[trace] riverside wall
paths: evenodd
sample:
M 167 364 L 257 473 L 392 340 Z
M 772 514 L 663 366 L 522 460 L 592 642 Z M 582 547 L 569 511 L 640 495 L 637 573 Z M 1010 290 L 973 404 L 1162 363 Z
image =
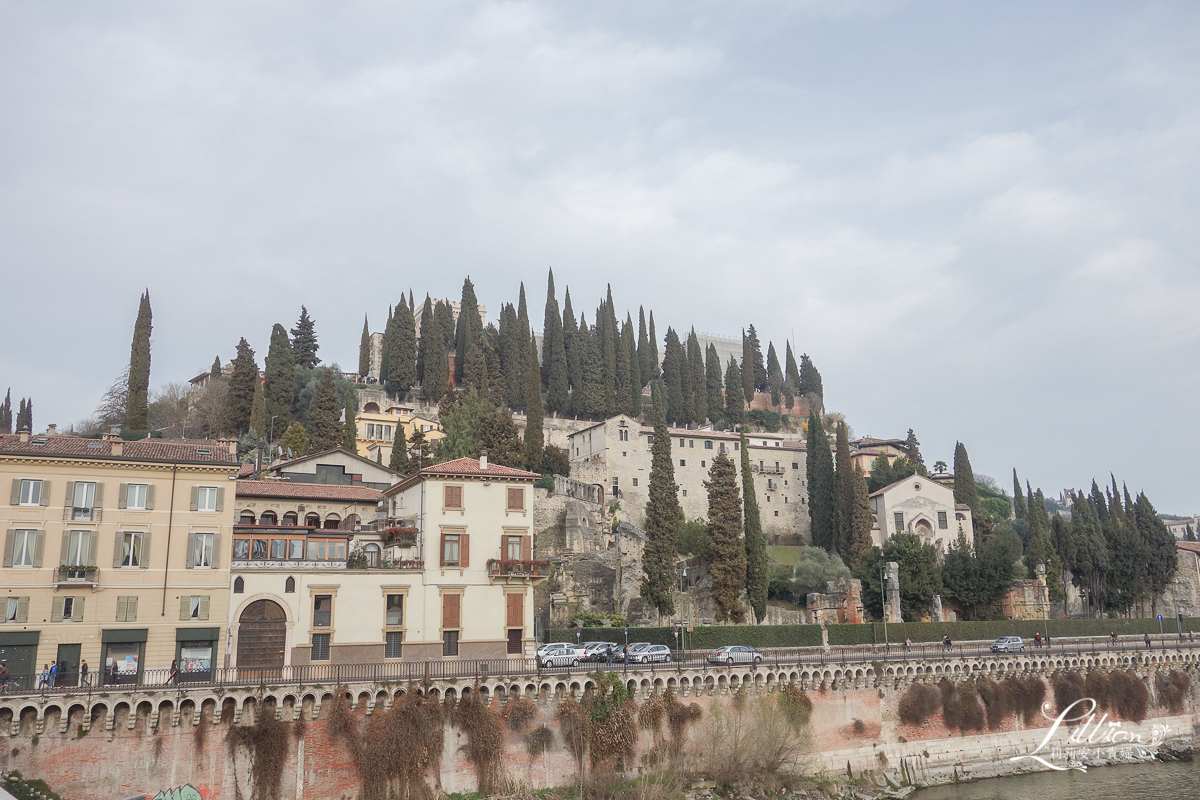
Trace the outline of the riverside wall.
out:
M 285 750 L 279 798 L 353 798 L 360 790 L 358 770 L 342 741 L 335 738 L 329 715 L 337 691 L 349 696 L 352 714 L 364 724 L 407 692 L 423 692 L 450 703 L 473 691 L 497 706 L 519 698 L 535 701 L 538 715 L 529 725 L 546 724 L 555 734 L 547 752 L 530 758 L 523 734 L 505 730 L 503 769 L 508 778 L 535 787 L 571 784 L 576 764 L 565 747 L 554 716 L 564 697 L 580 697 L 593 681 L 585 672 L 567 673 L 483 678 L 476 682 L 444 680 L 421 685 L 372 684 L 203 688 L 80 694 L 73 696 L 0 696 L 0 768 L 43 779 L 56 791 L 75 800 L 98 800 L 144 793 L 148 796 L 190 786 L 178 796 L 216 800 L 251 795 L 252 760 L 246 750 L 227 746 L 230 729 L 251 724 L 259 714 L 271 714 L 281 721 Z M 1124 653 L 1050 656 L 1032 654 L 860 664 L 818 664 L 700 669 L 632 669 L 621 676 L 640 701 L 671 688 L 684 703 L 696 703 L 702 711 L 701 725 L 715 706 L 729 703 L 732 695 L 769 698 L 791 683 L 802 688 L 813 703 L 811 771 L 837 778 L 885 773 L 898 783 L 906 773 L 921 784 L 1023 771 L 1037 766 L 1008 760 L 1034 751 L 1052 723 L 1048 718 L 1026 727 L 1013 716 L 998 729 L 965 735 L 947 728 L 936 714 L 919 727 L 899 721 L 899 700 L 912 684 L 977 678 L 1034 677 L 1047 681 L 1047 702 L 1054 702 L 1049 680 L 1057 671 L 1134 670 L 1146 683 L 1152 696 L 1149 715 L 1141 724 L 1122 723 L 1122 728 L 1148 737 L 1166 730 L 1168 739 L 1194 735 L 1197 688 L 1193 685 L 1183 714 L 1172 714 L 1154 702 L 1155 673 L 1161 669 L 1196 673 L 1197 653 L 1184 651 L 1159 654 Z M 465 754 L 465 733 L 447 722 L 440 761 L 429 782 L 446 792 L 472 792 L 477 786 L 474 767 Z M 641 753 L 651 748 L 651 736 L 643 731 L 637 746 Z

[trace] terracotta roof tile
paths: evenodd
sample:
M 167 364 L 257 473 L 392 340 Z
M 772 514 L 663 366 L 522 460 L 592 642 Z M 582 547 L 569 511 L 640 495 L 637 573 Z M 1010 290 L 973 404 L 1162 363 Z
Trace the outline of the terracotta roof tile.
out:
M 362 486 L 307 483 L 287 481 L 239 480 L 236 485 L 236 496 L 241 497 L 273 497 L 320 500 L 318 499 L 370 502 L 377 502 L 383 494 L 380 490 Z
M 44 436 L 32 436 L 28 442 L 21 442 L 18 434 L 0 435 L 0 454 L 99 458 L 141 461 L 203 463 L 236 466 L 236 459 L 230 452 L 228 445 L 222 442 L 206 440 L 147 439 L 122 442 L 122 454 L 116 457 L 112 453 L 113 442 L 66 435 Z
M 476 475 L 488 475 L 509 477 L 540 478 L 540 474 L 517 469 L 489 462 L 487 469 L 481 469 L 479 459 L 467 458 L 461 458 L 424 468 L 419 473 L 423 475 L 436 474 Z

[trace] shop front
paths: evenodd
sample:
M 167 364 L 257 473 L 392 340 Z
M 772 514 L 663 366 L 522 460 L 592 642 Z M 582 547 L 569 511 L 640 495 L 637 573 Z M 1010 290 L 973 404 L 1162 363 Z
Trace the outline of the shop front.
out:
M 204 628 L 177 628 L 176 660 L 178 667 L 178 682 L 208 682 L 212 680 L 214 663 L 220 637 L 220 627 L 206 627 Z
M 101 661 L 104 671 L 102 682 L 107 685 L 136 684 L 141 682 L 144 667 L 145 647 L 149 629 L 122 629 L 102 631 L 102 646 Z

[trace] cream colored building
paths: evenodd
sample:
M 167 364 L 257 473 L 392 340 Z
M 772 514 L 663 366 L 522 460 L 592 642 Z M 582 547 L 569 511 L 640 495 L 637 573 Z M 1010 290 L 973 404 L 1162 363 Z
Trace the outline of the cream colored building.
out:
M 285 479 L 294 483 L 323 484 L 353 486 L 363 486 L 381 491 L 392 485 L 402 477 L 399 473 L 375 461 L 339 448 L 274 463 L 265 471 L 266 476 Z
M 0 578 L 0 658 L 27 688 L 31 685 L 30 669 L 60 662 L 59 685 L 77 685 L 81 661 L 88 663 L 90 684 L 163 681 L 173 660 L 180 664 L 179 680 L 205 680 L 223 661 L 233 511 L 232 480 L 239 469 L 231 442 L 149 439 L 138 441 L 19 434 L 0 436 L 0 469 L 11 485 L 10 502 L 4 508 L 4 558 Z
M 343 664 L 451 658 L 498 658 L 527 655 L 533 648 L 533 585 L 546 579 L 549 564 L 532 560 L 533 483 L 540 475 L 488 463 L 485 458 L 458 460 L 428 467 L 386 490 L 376 520 L 358 531 L 238 525 L 235 532 L 231 618 L 236 664 L 242 667 L 266 668 L 323 663 Z M 349 502 L 353 493 L 363 493 L 361 503 L 371 503 L 364 487 L 291 485 L 292 501 L 306 504 Z
M 945 552 L 956 540 L 960 529 L 969 543 L 974 541 L 972 517 L 969 507 L 955 504 L 953 489 L 921 475 L 912 475 L 870 494 L 870 502 L 877 522 L 872 531 L 872 543 L 879 546 L 897 532 L 909 532 L 919 534 L 925 542 L 933 544 L 940 552 Z
M 433 444 L 445 436 L 439 422 L 415 414 L 412 407 L 400 406 L 380 407 L 378 403 L 371 401 L 366 403 L 356 417 L 356 446 L 358 455 L 385 464 L 390 463 L 393 443 L 398 437 L 406 443 L 415 429 L 423 430 L 431 452 Z
M 648 495 L 654 429 L 627 415 L 619 415 L 568 436 L 568 455 L 571 462 L 571 477 L 586 483 L 600 483 L 609 497 L 621 500 L 620 517 L 641 527 Z M 770 539 L 789 544 L 792 536 L 808 537 L 810 528 L 807 500 L 805 443 L 778 434 L 754 433 L 745 435 L 764 534 Z M 672 441 L 672 458 L 680 505 L 687 519 L 707 519 L 708 503 L 705 485 L 713 456 L 723 452 L 732 459 L 740 475 L 741 465 L 740 436 L 733 432 L 668 428 Z

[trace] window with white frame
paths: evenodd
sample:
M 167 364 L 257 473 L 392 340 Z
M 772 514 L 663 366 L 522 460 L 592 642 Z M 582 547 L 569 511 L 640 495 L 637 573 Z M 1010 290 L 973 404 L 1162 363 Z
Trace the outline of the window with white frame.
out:
M 211 567 L 213 563 L 213 551 L 214 535 L 210 533 L 199 533 L 194 534 L 193 555 L 193 567 Z
M 72 520 L 88 520 L 92 518 L 95 502 L 96 484 L 91 482 L 75 482 L 74 487 Z
M 144 484 L 128 484 L 126 488 L 126 508 L 134 510 L 142 510 L 146 508 L 148 486 Z
M 121 567 L 141 567 L 142 543 L 143 534 L 139 532 L 125 532 L 120 535 L 121 539 L 122 555 Z
M 197 511 L 215 512 L 217 509 L 217 497 L 218 491 L 217 487 L 197 487 Z
M 22 480 L 20 485 L 19 496 L 19 505 L 40 505 L 41 500 L 42 484 L 42 480 Z
M 12 567 L 32 567 L 34 563 L 37 531 L 31 530 L 13 530 Z
M 84 566 L 89 564 L 89 547 L 91 535 L 89 531 L 69 531 L 68 536 L 68 545 L 65 564 L 72 566 Z

